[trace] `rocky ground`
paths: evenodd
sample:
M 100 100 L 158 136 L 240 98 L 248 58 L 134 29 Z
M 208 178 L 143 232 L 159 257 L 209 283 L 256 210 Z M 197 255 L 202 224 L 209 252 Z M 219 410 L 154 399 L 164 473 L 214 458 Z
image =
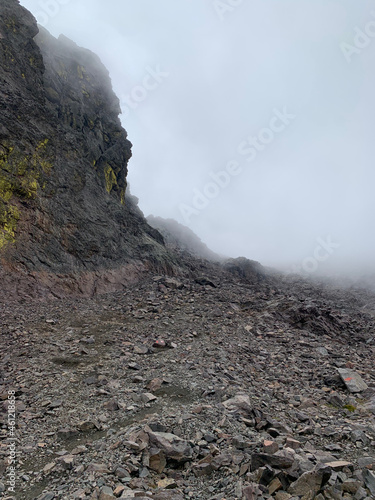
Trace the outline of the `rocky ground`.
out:
M 2 423 L 0 437 L 0 497 L 31 500 L 139 498 L 166 499 L 314 499 L 375 499 L 375 315 L 375 295 L 360 289 L 340 289 L 331 285 L 311 283 L 295 278 L 268 278 L 244 282 L 223 270 L 207 276 L 203 265 L 200 276 L 179 279 L 153 275 L 124 291 L 90 299 L 71 299 L 41 303 L 3 304 L 0 313 L 1 335 L 0 387 Z M 9 464 L 8 391 L 14 390 L 16 399 L 16 493 L 9 492 Z

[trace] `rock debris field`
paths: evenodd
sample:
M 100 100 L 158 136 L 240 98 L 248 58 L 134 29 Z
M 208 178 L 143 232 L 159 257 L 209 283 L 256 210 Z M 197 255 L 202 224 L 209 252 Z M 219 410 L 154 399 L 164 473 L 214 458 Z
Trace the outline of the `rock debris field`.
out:
M 332 285 L 305 281 L 295 277 L 268 277 L 250 283 L 218 270 L 215 275 L 177 278 L 150 276 L 122 292 L 89 299 L 68 299 L 39 303 L 3 304 L 0 313 L 1 335 L 0 387 L 2 424 L 0 438 L 0 497 L 32 500 L 75 499 L 109 500 L 115 498 L 225 500 L 278 499 L 375 499 L 375 329 L 375 295 L 359 288 L 341 289 Z M 16 493 L 9 491 L 9 466 L 8 391 L 14 391 L 16 400 Z

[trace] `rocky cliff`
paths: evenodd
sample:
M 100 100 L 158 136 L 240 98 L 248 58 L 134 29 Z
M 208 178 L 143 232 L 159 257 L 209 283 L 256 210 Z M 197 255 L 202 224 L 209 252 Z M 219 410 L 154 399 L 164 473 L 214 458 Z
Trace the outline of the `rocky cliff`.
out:
M 139 209 L 125 201 L 127 167 L 131 154 L 131 145 L 119 119 L 120 108 L 118 99 L 113 92 L 108 72 L 96 55 L 79 47 L 64 36 L 55 39 L 45 29 L 38 29 L 35 18 L 15 0 L 2 0 L 0 6 L 0 103 L 2 118 L 0 125 L 0 272 L 4 290 L 9 289 L 21 295 L 52 293 L 59 296 L 67 291 L 78 291 L 85 294 L 116 289 L 135 279 L 139 273 L 150 268 L 172 269 L 174 262 L 164 245 L 162 236 L 148 225 Z
M 209 249 L 205 243 L 189 228 L 179 223 L 173 219 L 167 219 L 157 216 L 149 215 L 147 218 L 148 223 L 162 234 L 166 244 L 170 249 L 200 258 L 218 262 L 224 259 Z

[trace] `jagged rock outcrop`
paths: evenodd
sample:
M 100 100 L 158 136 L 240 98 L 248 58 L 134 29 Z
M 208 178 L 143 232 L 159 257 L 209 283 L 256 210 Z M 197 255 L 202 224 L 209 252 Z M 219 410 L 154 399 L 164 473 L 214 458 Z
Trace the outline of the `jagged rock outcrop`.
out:
M 263 280 L 267 274 L 266 270 L 258 261 L 250 260 L 244 257 L 240 257 L 233 259 L 229 259 L 225 262 L 223 266 L 225 270 L 229 272 L 238 278 L 250 282 Z
M 148 225 L 138 208 L 125 202 L 127 166 L 131 153 L 131 145 L 118 117 L 120 110 L 119 101 L 113 92 L 108 72 L 95 54 L 80 47 L 62 35 L 57 40 L 41 27 L 39 34 L 35 18 L 15 0 L 2 0 L 0 7 L 0 105 L 2 112 L 0 127 L 0 246 L 2 289 L 18 289 L 17 294 L 39 294 L 48 289 L 58 295 L 68 290 L 89 293 L 116 289 L 148 268 L 161 267 L 164 271 L 172 270 L 174 259 L 166 249 L 161 235 Z
M 197 257 L 213 261 L 218 261 L 222 260 L 222 257 L 210 250 L 190 228 L 179 223 L 174 219 L 158 217 L 150 215 L 146 218 L 149 224 L 160 232 L 164 238 L 166 245 L 170 248 L 177 251 L 184 252 Z

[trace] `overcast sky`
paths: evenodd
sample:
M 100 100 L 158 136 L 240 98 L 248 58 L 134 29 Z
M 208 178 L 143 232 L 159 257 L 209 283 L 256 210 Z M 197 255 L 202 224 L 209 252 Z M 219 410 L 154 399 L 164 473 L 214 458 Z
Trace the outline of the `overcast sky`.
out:
M 77 43 L 97 53 L 108 68 L 123 110 L 122 121 L 133 144 L 133 157 L 129 165 L 131 192 L 140 198 L 140 206 L 144 213 L 174 218 L 188 225 L 214 250 L 232 256 L 242 255 L 268 265 L 290 268 L 292 264 L 307 272 L 340 266 L 344 269 L 366 266 L 374 272 L 375 238 L 374 224 L 375 202 L 374 136 L 375 120 L 375 2 L 344 0 L 103 0 L 20 0 L 54 36 L 63 33 Z

